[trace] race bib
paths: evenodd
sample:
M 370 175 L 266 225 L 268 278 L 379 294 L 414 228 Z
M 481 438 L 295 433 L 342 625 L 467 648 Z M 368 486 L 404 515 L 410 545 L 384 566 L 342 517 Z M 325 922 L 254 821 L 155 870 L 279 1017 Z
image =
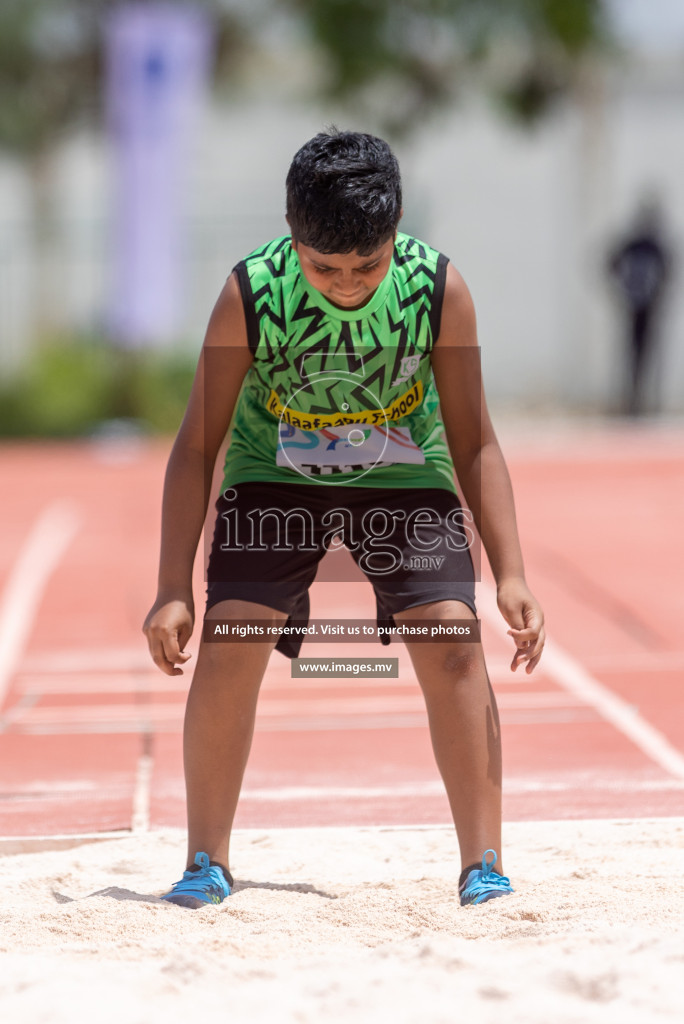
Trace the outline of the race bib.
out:
M 306 474 L 315 473 L 314 467 L 334 467 L 340 471 L 397 463 L 423 465 L 425 461 L 424 451 L 413 442 L 409 429 L 405 427 L 383 426 L 372 426 L 363 423 L 349 424 L 342 427 L 328 427 L 317 430 L 303 430 L 281 421 L 276 459 L 277 466 L 288 466 Z

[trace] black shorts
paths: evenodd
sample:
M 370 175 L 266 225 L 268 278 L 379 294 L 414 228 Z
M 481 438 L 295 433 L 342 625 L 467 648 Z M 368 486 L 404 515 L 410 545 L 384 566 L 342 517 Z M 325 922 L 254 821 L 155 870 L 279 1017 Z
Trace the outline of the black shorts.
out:
M 309 620 L 308 591 L 326 550 L 344 545 L 372 585 L 376 594 L 378 624 L 394 625 L 393 614 L 431 601 L 452 600 L 463 602 L 475 613 L 474 576 L 471 548 L 475 537 L 469 514 L 463 510 L 456 495 L 444 489 L 405 489 L 252 482 L 236 484 L 225 491 L 216 502 L 217 515 L 207 573 L 207 609 L 224 600 L 239 599 L 275 608 L 298 622 Z M 290 656 L 298 655 L 299 642 L 287 639 L 276 648 Z

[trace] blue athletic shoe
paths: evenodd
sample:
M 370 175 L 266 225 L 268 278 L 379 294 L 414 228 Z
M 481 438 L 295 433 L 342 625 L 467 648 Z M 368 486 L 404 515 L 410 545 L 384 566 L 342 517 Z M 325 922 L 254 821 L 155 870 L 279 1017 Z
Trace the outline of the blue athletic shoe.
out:
M 469 872 L 459 889 L 461 906 L 479 904 L 514 892 L 508 877 L 498 874 L 492 870 L 498 859 L 495 850 L 489 849 L 483 855 L 481 869 L 475 868 Z M 493 856 L 492 862 L 487 863 L 487 856 L 490 852 Z
M 173 884 L 171 891 L 162 897 L 165 901 L 187 908 L 197 909 L 209 904 L 219 904 L 232 893 L 233 877 L 219 865 L 211 863 L 206 852 L 198 852 L 195 856 L 194 864 L 185 871 L 181 880 Z

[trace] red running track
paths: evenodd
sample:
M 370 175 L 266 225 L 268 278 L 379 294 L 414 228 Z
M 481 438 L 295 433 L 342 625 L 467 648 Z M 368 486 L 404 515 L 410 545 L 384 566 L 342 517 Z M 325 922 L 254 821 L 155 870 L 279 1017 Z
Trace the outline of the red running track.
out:
M 681 510 L 684 506 L 684 434 L 667 427 L 555 427 L 544 424 L 502 431 L 514 485 L 530 583 L 544 604 L 552 643 L 534 676 L 509 672 L 510 645 L 486 580 L 479 592 L 485 649 L 504 729 L 506 820 L 680 815 L 684 810 L 684 603 Z M 166 678 L 150 662 L 139 626 L 153 597 L 158 543 L 159 504 L 168 443 L 109 446 L 87 444 L 12 444 L 0 449 L 4 499 L 0 554 L 0 836 L 41 836 L 185 825 L 181 748 L 182 715 L 189 676 Z M 397 656 L 399 679 L 290 679 L 289 661 L 274 653 L 262 691 L 255 740 L 237 820 L 239 826 L 448 823 L 450 815 L 432 757 L 422 700 L 403 645 L 306 645 L 303 655 Z M 313 586 L 313 615 L 322 618 L 372 618 L 374 604 L 366 583 Z M 202 564 L 198 558 L 196 596 L 202 606 Z

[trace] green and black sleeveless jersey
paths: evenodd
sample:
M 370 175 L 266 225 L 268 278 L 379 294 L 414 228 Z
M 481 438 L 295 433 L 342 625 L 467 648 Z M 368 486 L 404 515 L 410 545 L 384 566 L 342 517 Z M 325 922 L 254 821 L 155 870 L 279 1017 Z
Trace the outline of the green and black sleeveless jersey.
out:
M 225 466 L 224 488 L 240 482 L 259 481 L 338 484 L 372 487 L 435 487 L 455 491 L 454 472 L 438 410 L 438 398 L 430 364 L 430 352 L 439 332 L 447 258 L 414 238 L 399 233 L 389 271 L 366 305 L 356 310 L 339 309 L 306 282 L 289 236 L 276 239 L 248 256 L 235 267 L 244 306 L 249 346 L 254 356 L 237 404 Z

